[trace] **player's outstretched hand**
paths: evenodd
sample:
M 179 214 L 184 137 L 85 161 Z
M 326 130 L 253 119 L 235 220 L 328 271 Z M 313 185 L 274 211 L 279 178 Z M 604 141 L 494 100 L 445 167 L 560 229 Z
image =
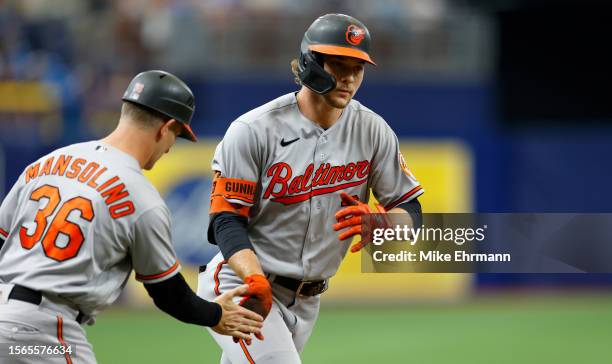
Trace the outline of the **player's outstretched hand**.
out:
M 248 290 L 244 297 L 240 302 L 240 306 L 244 307 L 244 308 L 257 313 L 265 319 L 268 315 L 272 306 L 272 290 L 269 282 L 266 277 L 261 274 L 253 274 L 244 278 L 244 281 L 248 287 Z M 262 333 L 253 332 L 254 334 L 259 340 L 263 340 L 264 338 Z M 245 340 L 247 346 L 251 344 L 251 338 Z M 238 338 L 234 336 L 234 342 L 238 343 Z
M 260 274 L 253 274 L 246 277 L 244 281 L 249 286 L 249 293 L 240 303 L 240 305 L 261 315 L 265 319 L 271 310 L 272 304 L 272 289 L 269 282 L 266 277 Z
M 264 318 L 258 314 L 236 304 L 233 300 L 234 297 L 248 295 L 250 290 L 248 285 L 244 284 L 222 294 L 214 301 L 222 306 L 222 317 L 218 324 L 211 329 L 220 334 L 232 336 L 236 339 L 243 339 L 249 343 L 251 340 L 251 334 L 253 334 L 261 340 L 264 340 L 261 331 Z
M 356 235 L 362 235 L 362 216 L 368 214 L 380 214 L 383 216 L 387 213 L 382 206 L 376 205 L 376 211 L 373 211 L 368 205 L 349 195 L 345 192 L 341 192 L 340 196 L 345 207 L 336 213 L 335 216 L 337 223 L 333 225 L 333 230 L 338 231 L 344 229 L 337 237 L 341 240 L 351 239 Z M 356 252 L 362 249 L 368 243 L 361 240 L 350 248 L 351 252 Z M 384 221 L 379 222 L 381 226 L 385 226 L 389 224 L 383 217 Z

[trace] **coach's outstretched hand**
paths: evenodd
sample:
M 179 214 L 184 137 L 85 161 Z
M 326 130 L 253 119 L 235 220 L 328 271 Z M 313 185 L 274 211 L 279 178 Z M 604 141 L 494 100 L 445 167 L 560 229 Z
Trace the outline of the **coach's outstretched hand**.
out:
M 220 334 L 232 336 L 236 339 L 243 339 L 249 342 L 251 341 L 251 334 L 255 334 L 256 337 L 263 339 L 261 332 L 264 318 L 258 314 L 236 304 L 233 300 L 234 297 L 248 295 L 250 290 L 248 285 L 244 284 L 222 294 L 214 300 L 222 307 L 222 317 L 218 324 L 211 329 Z

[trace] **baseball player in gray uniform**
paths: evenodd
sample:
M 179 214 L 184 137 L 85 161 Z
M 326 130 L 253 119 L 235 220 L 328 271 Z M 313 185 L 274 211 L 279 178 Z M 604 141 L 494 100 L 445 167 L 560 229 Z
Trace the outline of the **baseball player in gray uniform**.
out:
M 0 341 L 5 346 L 0 354 L 0 363 L 95 363 L 95 357 L 81 324 L 93 322 L 96 314 L 116 300 L 133 269 L 159 308 L 181 321 L 210 327 L 218 334 L 249 340 L 252 333 L 259 335 L 263 317 L 235 304 L 232 298 L 249 293 L 247 285 L 238 285 L 211 303 L 199 298 L 188 286 L 179 272 L 180 266 L 171 242 L 169 211 L 159 194 L 142 173 L 142 169 L 151 169 L 159 158 L 171 148 L 178 136 L 196 141 L 189 125 L 194 109 L 194 97 L 188 86 L 175 76 L 162 71 L 149 71 L 136 75 L 124 95 L 121 117 L 116 130 L 102 140 L 71 145 L 54 151 L 28 166 L 3 201 L 0 210 Z
M 220 252 L 200 271 L 197 295 L 209 300 L 245 282 L 252 288 L 251 294 L 239 302 L 265 316 L 263 331 L 264 341 L 234 341 L 211 331 L 213 337 L 223 350 L 221 363 L 301 363 L 299 355 L 310 335 L 318 314 L 321 294 L 327 289 L 329 279 L 335 274 L 349 247 L 351 238 L 361 233 L 362 216 L 371 213 L 410 213 L 419 220 L 421 211 L 417 198 L 423 190 L 404 162 L 395 133 L 380 116 L 353 99 L 362 81 L 365 63 L 375 64 L 369 55 L 370 35 L 364 24 L 349 15 L 329 14 L 316 19 L 303 36 L 300 58 L 292 61 L 293 72 L 302 87 L 298 92 L 282 96 L 241 116 L 231 124 L 215 153 L 212 165 L 215 175 L 211 197 L 211 220 L 208 233 L 209 241 L 218 244 Z M 367 204 L 371 189 L 381 205 L 373 212 Z M 358 252 L 365 244 L 360 242 L 350 249 Z

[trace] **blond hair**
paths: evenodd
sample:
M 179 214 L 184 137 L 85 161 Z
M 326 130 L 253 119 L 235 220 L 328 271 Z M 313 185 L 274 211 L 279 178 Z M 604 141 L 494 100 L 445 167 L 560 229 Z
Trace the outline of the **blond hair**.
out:
M 297 58 L 294 58 L 290 63 L 292 73 L 294 76 L 294 82 L 298 85 L 303 85 L 299 76 L 299 72 L 298 68 L 299 62 Z

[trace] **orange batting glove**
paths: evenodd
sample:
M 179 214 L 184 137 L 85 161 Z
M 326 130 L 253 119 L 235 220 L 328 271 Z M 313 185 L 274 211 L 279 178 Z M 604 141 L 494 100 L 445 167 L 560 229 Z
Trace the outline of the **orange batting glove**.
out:
M 335 231 L 346 229 L 337 236 L 341 240 L 345 240 L 353 237 L 356 235 L 362 235 L 362 216 L 369 214 L 381 214 L 382 220 L 375 225 L 389 226 L 390 224 L 387 218 L 385 209 L 380 205 L 376 205 L 376 211 L 372 211 L 368 204 L 363 203 L 349 195 L 345 192 L 341 192 L 341 199 L 348 206 L 339 211 L 335 215 L 335 217 L 338 222 L 332 226 Z M 368 244 L 362 240 L 351 247 L 350 251 L 353 253 L 357 252 Z
M 261 315 L 265 319 L 271 310 L 272 304 L 272 290 L 269 282 L 266 277 L 260 274 L 253 274 L 244 278 L 244 282 L 249 286 L 247 293 L 239 304 L 248 309 Z M 263 340 L 264 338 L 262 334 L 255 334 L 258 339 Z M 250 340 L 247 340 L 247 344 L 250 344 Z

